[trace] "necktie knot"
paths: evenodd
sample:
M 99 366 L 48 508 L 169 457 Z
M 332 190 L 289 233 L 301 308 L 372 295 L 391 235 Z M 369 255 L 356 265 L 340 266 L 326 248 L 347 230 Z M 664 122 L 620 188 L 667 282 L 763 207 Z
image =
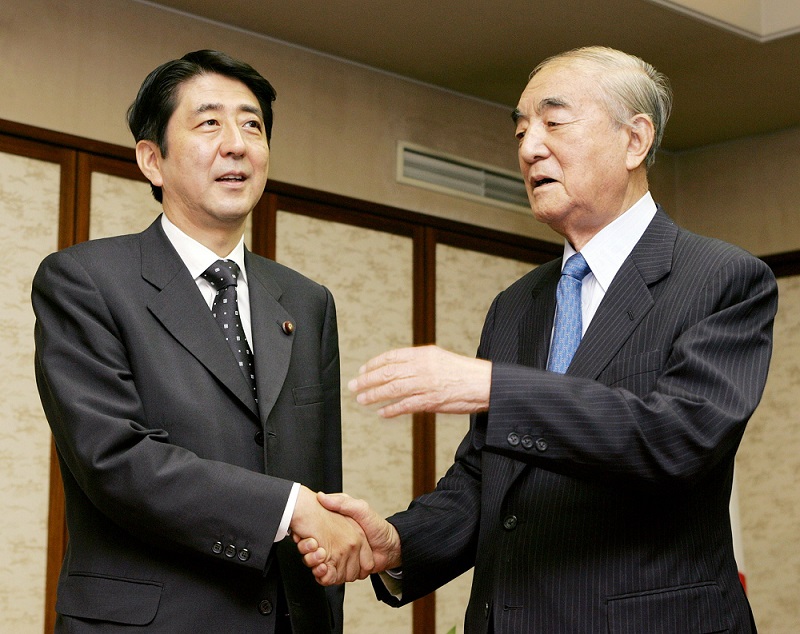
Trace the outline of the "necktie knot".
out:
M 229 286 L 236 286 L 238 277 L 240 270 L 236 262 L 229 260 L 218 260 L 205 271 L 201 275 L 217 292 Z
M 583 255 L 579 253 L 576 253 L 568 259 L 562 271 L 562 275 L 566 275 L 580 281 L 591 271 Z

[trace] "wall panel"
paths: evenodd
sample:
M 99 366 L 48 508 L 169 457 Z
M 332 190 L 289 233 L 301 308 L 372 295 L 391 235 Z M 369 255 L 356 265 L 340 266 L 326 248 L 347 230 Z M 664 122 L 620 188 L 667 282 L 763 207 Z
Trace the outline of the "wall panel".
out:
M 3 152 L 3 142 L 0 138 L 0 247 L 4 255 L 0 270 L 5 288 L 0 297 L 0 366 L 3 376 L 3 406 L 0 411 L 0 533 L 3 537 L 5 554 L 0 565 L 0 631 L 22 634 L 42 631 L 48 534 L 47 533 L 50 453 L 50 432 L 40 406 L 33 373 L 34 342 L 33 335 L 34 317 L 30 302 L 31 281 L 41 259 L 58 248 L 61 164 Z
M 328 287 L 334 296 L 337 308 L 341 360 L 342 388 L 344 488 L 349 494 L 366 499 L 378 513 L 386 516 L 405 507 L 412 498 L 412 451 L 411 420 L 409 416 L 388 420 L 379 419 L 374 410 L 358 406 L 347 390 L 346 383 L 366 360 L 388 349 L 412 345 L 412 268 L 413 244 L 410 238 L 360 227 L 279 211 L 277 219 L 276 259 Z M 398 633 L 411 631 L 411 606 L 394 610 L 376 601 L 370 583 L 366 581 L 349 585 L 346 592 L 345 609 L 345 631 L 349 634 Z
M 497 294 L 532 268 L 532 264 L 442 244 L 436 246 L 436 343 L 446 349 L 465 355 L 475 356 L 484 320 L 491 303 Z M 463 622 L 472 580 L 472 569 L 436 592 L 436 620 L 438 632 L 447 632 L 456 625 L 456 632 L 463 632 Z M 469 428 L 469 417 L 454 415 L 436 415 L 436 478 L 442 477 L 452 463 L 456 449 Z
M 800 632 L 800 602 L 797 597 L 800 586 L 800 467 L 800 366 L 800 276 L 779 278 L 779 306 L 774 329 L 774 351 L 764 398 L 749 424 L 737 457 L 737 480 L 747 586 L 759 631 L 767 633 Z

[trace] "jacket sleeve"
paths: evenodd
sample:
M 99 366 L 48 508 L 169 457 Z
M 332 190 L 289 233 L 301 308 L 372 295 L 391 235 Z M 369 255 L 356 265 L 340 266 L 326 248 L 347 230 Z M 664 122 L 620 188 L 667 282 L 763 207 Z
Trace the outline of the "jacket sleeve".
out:
M 491 401 L 486 427 L 486 448 L 562 474 L 640 487 L 690 487 L 735 453 L 749 419 L 760 400 L 765 385 L 772 346 L 772 327 L 777 305 L 777 287 L 771 271 L 763 262 L 738 250 L 735 257 L 728 257 L 706 273 L 697 272 L 693 284 L 686 284 L 675 303 L 657 300 L 651 314 L 598 379 L 555 375 L 542 370 L 510 364 L 494 364 Z

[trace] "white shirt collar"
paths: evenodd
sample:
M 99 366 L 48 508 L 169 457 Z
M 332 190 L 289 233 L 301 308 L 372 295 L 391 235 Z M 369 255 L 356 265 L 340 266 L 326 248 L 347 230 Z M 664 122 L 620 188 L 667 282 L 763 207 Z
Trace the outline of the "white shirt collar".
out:
M 234 249 L 225 258 L 221 258 L 212 251 L 185 233 L 169 220 L 166 215 L 162 213 L 161 220 L 162 227 L 170 241 L 187 267 L 192 277 L 196 280 L 212 264 L 220 259 L 234 260 L 241 270 L 241 280 L 247 284 L 247 276 L 244 258 L 244 236 L 242 236 Z
M 658 210 L 648 190 L 634 205 L 591 238 L 581 251 L 588 264 L 597 283 L 605 293 L 625 260 L 638 242 Z M 565 241 L 562 267 L 575 251 L 568 241 Z

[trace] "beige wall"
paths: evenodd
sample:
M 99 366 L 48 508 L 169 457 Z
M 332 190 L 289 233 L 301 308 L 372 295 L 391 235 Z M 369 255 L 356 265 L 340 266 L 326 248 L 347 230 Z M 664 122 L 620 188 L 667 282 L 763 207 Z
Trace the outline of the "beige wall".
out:
M 472 100 L 270 40 L 170 12 L 132 0 L 5 0 L 0 6 L 0 118 L 126 146 L 132 145 L 123 116 L 143 76 L 159 63 L 200 47 L 218 48 L 249 61 L 272 81 L 278 92 L 271 169 L 271 178 L 326 191 L 555 241 L 559 238 L 524 215 L 395 183 L 396 142 L 407 141 L 507 169 L 516 170 L 515 148 L 507 107 Z M 679 223 L 697 232 L 724 238 L 762 255 L 800 248 L 800 128 L 677 154 L 663 153 L 649 175 L 655 197 Z M 769 586 L 796 588 L 800 582 L 796 569 L 787 569 L 768 547 L 770 525 L 754 519 L 757 508 L 775 504 L 796 514 L 800 504 L 797 482 L 799 446 L 785 457 L 793 466 L 780 472 L 795 480 L 765 486 L 763 480 L 740 485 L 745 547 L 752 594 L 762 622 L 774 632 L 800 630 L 800 617 Z M 797 418 L 790 405 L 782 412 L 764 411 L 743 445 L 744 468 L 757 475 L 769 470 L 772 458 L 755 449 L 783 442 Z M 43 527 L 42 483 L 26 485 L 31 500 L 22 499 L 19 472 L 14 471 L 15 482 L 0 489 L 0 503 L 6 509 L 12 502 L 39 514 L 30 524 Z M 28 426 L 18 435 L 0 434 L 0 455 L 12 456 L 29 449 L 42 455 L 41 429 Z M 796 533 L 782 526 L 776 536 L 788 550 L 800 551 Z M 786 366 L 773 367 L 773 376 L 796 381 L 797 369 L 788 360 Z M 0 569 L 0 596 L 18 581 Z M 44 544 L 38 544 L 39 552 L 30 561 L 42 562 Z M 791 284 L 780 290 L 793 293 Z
M 741 246 L 760 256 L 800 249 L 800 127 L 771 134 L 738 140 L 683 153 L 675 158 L 676 222 L 701 234 L 711 235 Z

